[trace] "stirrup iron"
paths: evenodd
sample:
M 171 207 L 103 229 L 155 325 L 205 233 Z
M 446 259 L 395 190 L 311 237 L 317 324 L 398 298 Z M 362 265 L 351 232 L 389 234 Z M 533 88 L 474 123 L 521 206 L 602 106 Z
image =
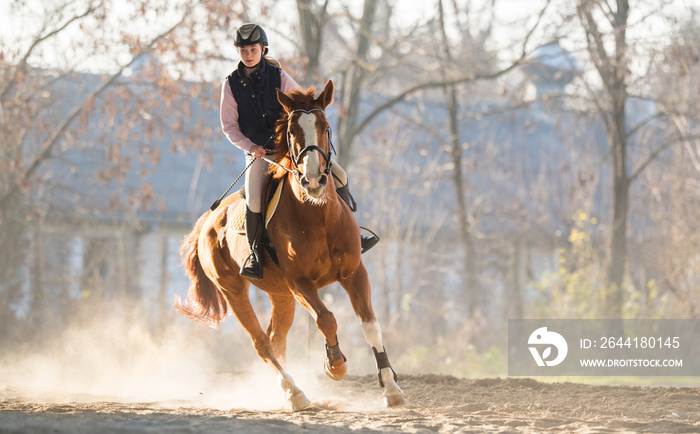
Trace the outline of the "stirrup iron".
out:
M 365 230 L 371 233 L 371 236 L 361 235 L 361 254 L 363 254 L 369 250 L 377 244 L 380 240 L 379 236 L 371 230 L 365 227 L 360 226 L 360 228 Z

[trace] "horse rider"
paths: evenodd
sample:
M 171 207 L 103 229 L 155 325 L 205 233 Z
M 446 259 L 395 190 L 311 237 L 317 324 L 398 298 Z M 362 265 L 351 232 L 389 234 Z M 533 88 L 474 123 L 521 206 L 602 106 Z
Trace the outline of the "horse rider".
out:
M 263 275 L 261 236 L 263 231 L 262 203 L 265 186 L 267 181 L 268 163 L 261 159 L 271 147 L 274 140 L 275 123 L 281 116 L 283 109 L 277 98 L 276 88 L 285 93 L 301 88 L 293 78 L 281 68 L 278 61 L 268 56 L 268 41 L 266 33 L 260 25 L 247 23 L 240 26 L 236 31 L 234 42 L 241 59 L 236 69 L 224 80 L 221 91 L 220 118 L 223 131 L 229 141 L 246 153 L 246 164 L 252 163 L 245 175 L 246 200 L 245 229 L 247 240 L 251 253 L 241 268 L 240 275 L 250 279 L 261 280 Z M 348 188 L 347 175 L 340 165 L 334 161 L 331 168 L 337 191 L 354 213 L 356 209 Z M 367 251 L 380 240 L 375 236 L 367 236 L 361 235 L 362 252 Z

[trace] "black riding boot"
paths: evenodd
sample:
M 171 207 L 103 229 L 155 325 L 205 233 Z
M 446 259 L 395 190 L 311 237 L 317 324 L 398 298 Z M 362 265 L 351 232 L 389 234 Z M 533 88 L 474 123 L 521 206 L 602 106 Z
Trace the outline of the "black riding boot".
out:
M 357 204 L 354 199 L 348 188 L 347 184 L 336 189 L 340 197 L 347 203 L 353 213 L 357 211 Z M 373 247 L 379 242 L 379 238 L 374 234 L 370 236 L 361 235 L 361 253 L 364 253 Z
M 346 203 L 350 208 L 353 213 L 357 211 L 357 204 L 354 199 L 348 188 L 347 184 L 341 187 L 335 189 L 338 194 Z
M 260 243 L 260 239 L 262 232 L 262 214 L 253 212 L 246 208 L 245 224 L 246 236 L 251 253 L 244 263 L 240 271 L 240 275 L 249 279 L 260 280 L 263 278 L 262 250 Z

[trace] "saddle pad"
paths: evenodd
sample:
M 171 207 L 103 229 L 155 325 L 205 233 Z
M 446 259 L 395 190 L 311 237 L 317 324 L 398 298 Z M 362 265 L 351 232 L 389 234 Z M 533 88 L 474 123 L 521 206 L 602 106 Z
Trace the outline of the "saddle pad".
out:
M 234 206 L 229 206 L 228 213 L 228 220 L 230 223 L 230 228 L 235 232 L 241 234 L 245 234 L 245 201 L 242 201 Z M 280 198 L 283 185 L 285 181 L 282 179 L 278 184 L 271 196 L 267 204 L 266 212 L 265 226 L 266 228 L 275 212 Z

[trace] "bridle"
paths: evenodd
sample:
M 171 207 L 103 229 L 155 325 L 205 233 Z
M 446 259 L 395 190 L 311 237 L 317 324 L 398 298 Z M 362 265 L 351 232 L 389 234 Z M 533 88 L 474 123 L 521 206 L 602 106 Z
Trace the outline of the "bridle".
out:
M 305 154 L 312 151 L 316 151 L 320 152 L 326 162 L 326 166 L 323 171 L 326 175 L 330 174 L 332 162 L 331 158 L 334 148 L 332 141 L 332 132 L 330 127 L 328 127 L 325 133 L 328 135 L 329 149 L 328 155 L 323 149 L 316 145 L 306 146 L 295 156 L 292 148 L 291 129 L 292 116 L 296 113 L 301 113 L 310 114 L 314 112 L 320 112 L 325 118 L 326 116 L 324 110 L 317 108 L 308 110 L 304 109 L 296 109 L 290 112 L 288 116 L 287 134 L 288 150 L 292 164 L 294 168 L 294 174 L 299 178 L 301 178 L 302 174 L 299 168 L 301 161 Z
M 306 153 L 314 150 L 320 152 L 326 161 L 326 166 L 323 172 L 327 175 L 330 175 L 332 162 L 331 157 L 335 149 L 332 140 L 332 131 L 330 127 L 327 128 L 326 133 L 328 135 L 329 147 L 329 155 L 321 148 L 315 145 L 307 146 L 295 157 L 291 146 L 291 138 L 290 127 L 292 115 L 296 113 L 303 113 L 310 114 L 317 111 L 321 113 L 327 118 L 323 109 L 314 108 L 309 110 L 303 109 L 296 109 L 289 113 L 289 117 L 287 129 L 288 150 L 294 169 L 294 171 L 266 157 L 261 157 L 261 159 L 272 165 L 276 166 L 295 175 L 298 181 L 303 175 L 298 167 L 301 160 Z M 253 164 L 255 160 L 251 160 L 250 162 L 236 179 L 229 187 L 223 195 L 211 205 L 210 210 L 214 211 L 234 186 Z

